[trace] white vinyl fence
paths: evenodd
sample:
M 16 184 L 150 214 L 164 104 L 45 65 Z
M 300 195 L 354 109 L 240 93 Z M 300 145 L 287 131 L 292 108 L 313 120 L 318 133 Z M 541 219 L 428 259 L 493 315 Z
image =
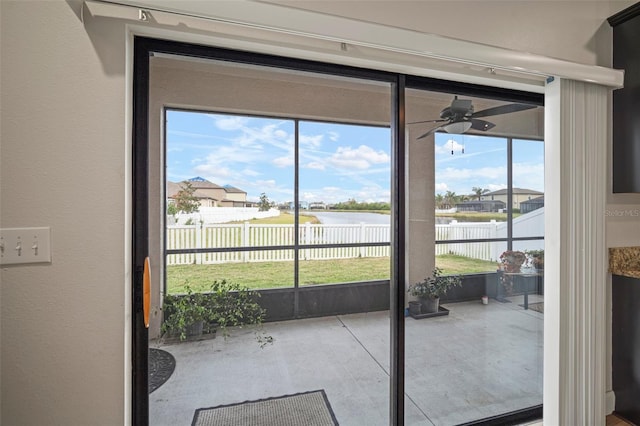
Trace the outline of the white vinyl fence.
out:
M 174 216 L 167 216 L 167 224 L 172 226 L 186 223 L 189 221 L 194 224 L 199 223 L 204 223 L 208 224 L 215 223 L 221 224 L 226 222 L 241 221 L 271 217 L 276 217 L 280 215 L 280 210 L 273 208 L 266 211 L 261 211 L 256 207 L 247 207 L 243 208 L 237 207 L 199 207 L 199 211 L 192 213 L 179 213 Z
M 460 223 L 453 221 L 449 224 L 436 224 L 436 241 L 497 238 L 499 223 L 494 220 L 490 222 L 468 222 Z M 453 254 L 481 260 L 495 260 L 496 243 L 484 242 L 486 243 L 467 243 L 445 244 L 435 244 L 436 255 Z
M 256 224 L 246 223 L 220 224 L 175 225 L 167 226 L 167 249 L 236 248 L 246 248 L 285 245 L 294 246 L 294 225 L 278 225 Z M 318 245 L 356 243 L 390 243 L 390 226 L 382 224 L 349 224 L 337 225 L 308 223 L 300 226 L 299 235 L 299 245 Z M 211 253 L 185 254 L 174 254 L 167 256 L 167 265 L 187 264 L 206 264 L 230 262 L 248 262 L 289 261 L 293 260 L 294 253 L 292 249 L 230 251 Z M 449 224 L 436 224 L 436 241 L 475 239 L 504 238 L 507 236 L 506 222 L 488 222 L 460 223 L 453 221 Z M 310 248 L 301 250 L 301 260 L 340 259 L 362 257 L 382 257 L 390 255 L 390 246 L 375 246 L 371 247 L 346 247 Z M 481 243 L 469 243 L 435 244 L 436 255 L 453 254 L 481 260 L 497 261 L 500 255 L 506 248 L 506 242 L 483 242 Z M 514 219 L 513 226 L 513 233 L 515 237 L 538 236 L 544 235 L 544 207 Z M 514 242 L 514 249 L 519 250 L 544 248 L 544 240 L 533 240 L 524 242 Z
M 214 224 L 176 225 L 167 227 L 167 250 L 180 249 L 215 248 L 237 248 L 294 245 L 294 225 L 270 225 L 245 223 L 236 224 Z M 301 226 L 299 232 L 299 245 L 345 244 L 352 243 L 390 243 L 389 225 L 374 224 L 336 225 L 307 223 Z M 204 264 L 230 262 L 292 261 L 295 252 L 291 249 L 276 250 L 230 251 L 211 253 L 185 254 L 172 254 L 167 257 L 167 264 Z M 301 260 L 335 259 L 362 257 L 380 257 L 389 256 L 390 246 L 372 246 L 370 247 L 344 247 L 312 248 L 301 250 Z

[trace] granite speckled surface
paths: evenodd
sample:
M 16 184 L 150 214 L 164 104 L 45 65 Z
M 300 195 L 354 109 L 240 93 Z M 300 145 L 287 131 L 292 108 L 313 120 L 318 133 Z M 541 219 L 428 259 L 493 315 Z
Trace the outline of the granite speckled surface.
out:
M 640 247 L 619 247 L 615 248 L 609 248 L 609 270 L 612 274 L 617 275 L 635 278 L 640 278 Z

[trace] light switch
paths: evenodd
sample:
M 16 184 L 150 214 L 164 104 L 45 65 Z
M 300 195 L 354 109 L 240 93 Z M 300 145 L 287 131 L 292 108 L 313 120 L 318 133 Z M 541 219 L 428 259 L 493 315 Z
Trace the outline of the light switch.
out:
M 34 263 L 51 263 L 50 234 L 50 227 L 35 227 L 33 228 L 6 228 L 0 229 L 0 265 L 4 265 Z

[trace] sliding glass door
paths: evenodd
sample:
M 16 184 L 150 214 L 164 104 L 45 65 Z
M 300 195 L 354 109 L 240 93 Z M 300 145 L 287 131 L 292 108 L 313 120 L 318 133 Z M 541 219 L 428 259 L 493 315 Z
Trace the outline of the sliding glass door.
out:
M 544 187 L 520 185 L 518 170 L 537 173 L 544 162 L 533 153 L 541 147 L 541 96 L 367 70 L 147 39 L 136 39 L 135 99 L 134 266 L 139 271 L 147 255 L 151 260 L 149 327 L 144 326 L 142 275 L 134 277 L 134 420 L 136 424 L 206 424 L 210 421 L 256 424 L 278 412 L 311 417 L 293 424 L 313 424 L 309 419 L 341 425 L 431 424 L 450 425 L 508 416 L 526 419 L 540 415 L 541 387 L 542 312 L 523 308 L 523 283 L 510 295 L 495 293 L 506 284 L 497 271 L 496 251 L 534 251 L 544 238 L 530 220 L 526 229 L 516 224 L 523 210 L 534 207 Z M 434 317 L 417 308 L 411 286 L 428 278 L 437 266 L 453 285 Z M 465 125 L 466 113 L 449 121 L 449 114 L 470 103 L 478 111 L 512 105 L 526 105 L 485 119 L 492 129 Z M 538 303 L 543 296 L 527 285 L 528 304 Z M 483 216 L 472 232 L 463 218 Z M 438 228 L 443 220 L 466 231 Z M 537 190 L 524 200 L 515 189 Z M 487 224 L 505 230 L 486 232 Z M 498 192 L 506 189 L 502 208 Z M 483 217 L 489 207 L 495 217 Z

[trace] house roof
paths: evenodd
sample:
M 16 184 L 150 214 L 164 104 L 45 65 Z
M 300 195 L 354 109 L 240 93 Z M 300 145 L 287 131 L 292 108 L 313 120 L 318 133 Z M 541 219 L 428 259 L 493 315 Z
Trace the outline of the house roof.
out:
M 211 197 L 212 196 L 201 190 L 216 189 L 222 189 L 227 193 L 241 193 L 246 194 L 246 192 L 236 187 L 229 185 L 220 186 L 201 177 L 194 177 L 183 182 L 189 182 L 194 189 L 194 196 L 203 199 L 210 199 L 218 201 L 226 201 L 231 202 L 234 200 L 225 199 L 221 200 Z M 167 198 L 174 198 L 177 193 L 182 189 L 182 182 L 175 182 L 167 181 L 166 194 Z
M 458 203 L 454 204 L 457 206 L 462 205 L 467 205 L 488 204 L 505 204 L 503 201 L 499 200 L 471 200 L 469 201 L 465 201 Z
M 205 180 L 192 180 L 190 179 L 186 182 L 189 182 L 195 190 L 193 195 L 198 198 L 205 199 L 215 199 L 208 194 L 202 191 L 206 189 L 217 189 L 222 187 Z M 182 182 L 179 183 L 168 181 L 167 180 L 166 195 L 169 198 L 174 198 L 179 191 L 183 189 Z
M 544 196 L 539 196 L 541 197 L 532 198 L 532 199 L 521 202 L 520 204 L 535 204 L 544 203 Z
M 201 177 L 195 177 L 187 180 L 194 188 L 199 189 L 197 188 L 208 189 L 218 189 L 222 188 L 221 186 L 211 182 Z
M 224 190 L 228 193 L 246 193 L 247 192 L 240 189 L 233 186 L 227 184 L 223 186 Z
M 179 192 L 181 188 L 179 184 L 174 182 L 168 181 L 167 180 L 166 191 L 166 195 L 168 198 L 172 198 Z
M 513 194 L 539 195 L 542 195 L 543 193 L 539 191 L 527 189 L 519 188 L 513 188 L 512 191 Z M 495 191 L 482 194 L 483 196 L 492 195 L 506 195 L 509 189 L 505 188 L 503 189 L 497 190 Z

